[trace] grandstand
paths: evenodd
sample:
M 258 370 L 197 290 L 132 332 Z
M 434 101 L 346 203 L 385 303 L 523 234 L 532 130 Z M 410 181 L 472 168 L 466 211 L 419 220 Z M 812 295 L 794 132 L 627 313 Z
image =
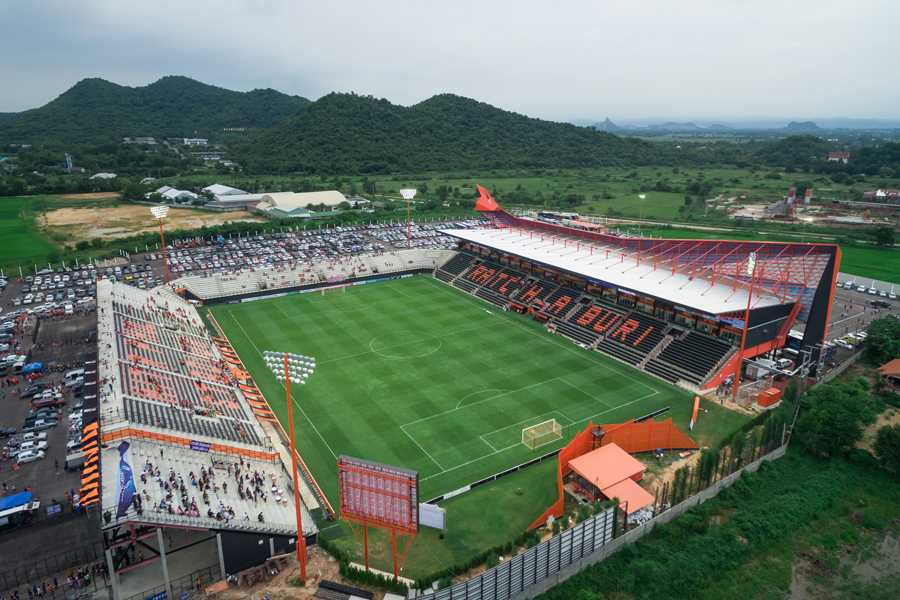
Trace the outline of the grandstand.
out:
M 164 287 L 148 293 L 123 284 L 100 280 L 97 286 L 98 318 L 99 473 L 86 469 L 82 492 L 100 484 L 96 502 L 103 516 L 104 535 L 108 548 L 115 548 L 156 527 L 216 533 L 222 570 L 232 573 L 263 561 L 274 547 L 287 552 L 295 545 L 296 530 L 294 498 L 289 470 L 284 467 L 283 453 L 257 419 L 257 413 L 240 390 L 234 370 L 224 359 L 193 306 Z M 262 550 L 239 550 L 242 534 L 270 540 Z M 317 530 L 306 506 L 302 506 L 305 537 L 313 539 Z M 134 564 L 113 564 L 113 570 L 134 568 Z
M 762 355 L 783 345 L 792 326 L 805 329 L 803 346 L 815 360 L 824 341 L 833 295 L 833 280 L 840 267 L 840 252 L 837 245 L 713 240 L 661 240 L 615 236 L 512 215 L 504 211 L 484 188 L 479 188 L 481 196 L 475 208 L 490 219 L 490 226 L 443 231 L 458 240 L 458 255 L 434 271 L 435 278 L 504 309 L 530 314 L 552 331 L 672 383 L 697 391 L 731 383 L 744 359 Z
M 412 249 L 377 253 L 332 257 L 315 261 L 300 261 L 262 268 L 243 269 L 234 273 L 224 274 L 190 275 L 179 278 L 172 284 L 184 290 L 189 298 L 207 301 L 269 295 L 280 292 L 338 284 L 342 282 L 383 276 L 401 272 L 430 272 L 453 256 L 454 252 L 448 249 Z

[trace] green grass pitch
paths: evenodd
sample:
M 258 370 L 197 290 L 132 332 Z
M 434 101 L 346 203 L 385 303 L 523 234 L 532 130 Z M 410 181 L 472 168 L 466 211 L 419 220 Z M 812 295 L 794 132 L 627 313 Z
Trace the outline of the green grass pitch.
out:
M 288 426 L 283 390 L 263 363 L 260 352 L 271 349 L 316 356 L 318 368 L 305 386 L 294 386 L 295 416 L 301 454 L 333 504 L 337 499 L 335 457 L 343 453 L 418 470 L 422 499 L 440 495 L 561 446 L 562 440 L 531 450 L 521 443 L 522 428 L 554 417 L 563 427 L 564 441 L 593 418 L 596 422 L 620 422 L 670 404 L 676 417 L 689 414 L 690 394 L 595 352 L 583 350 L 567 340 L 547 333 L 535 322 L 516 314 L 508 313 L 425 275 L 347 288 L 345 292 L 297 294 L 252 302 L 216 306 L 210 309 L 284 425 Z

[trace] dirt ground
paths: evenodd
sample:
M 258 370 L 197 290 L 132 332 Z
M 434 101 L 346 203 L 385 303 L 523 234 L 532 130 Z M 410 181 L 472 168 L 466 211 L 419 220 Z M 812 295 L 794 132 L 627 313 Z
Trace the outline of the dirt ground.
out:
M 790 600 L 807 600 L 851 597 L 854 592 L 858 592 L 862 586 L 868 586 L 887 594 L 883 597 L 891 597 L 890 587 L 896 584 L 896 579 L 900 574 L 900 540 L 896 532 L 889 532 L 874 548 L 866 550 L 850 547 L 846 548 L 837 566 L 811 552 L 798 556 L 794 563 L 789 596 Z
M 889 406 L 886 410 L 879 415 L 874 423 L 870 424 L 863 432 L 863 437 L 856 445 L 860 448 L 872 452 L 877 433 L 879 429 L 885 426 L 892 426 L 900 424 L 900 410 Z
M 60 197 L 73 200 L 92 199 L 111 199 L 119 197 L 119 192 L 95 192 L 91 193 L 85 193 L 65 194 Z
M 148 206 L 127 204 L 105 208 L 96 207 L 55 209 L 40 216 L 38 220 L 41 228 L 48 231 L 64 233 L 69 244 L 100 237 L 107 238 L 116 238 L 129 237 L 140 233 L 155 232 L 157 228 L 150 218 Z M 213 212 L 181 208 L 171 210 L 166 220 L 166 229 L 191 229 L 207 226 L 221 225 L 230 222 L 261 222 L 262 218 L 245 211 Z
M 306 586 L 302 588 L 292 584 L 299 575 L 299 567 L 294 559 L 289 566 L 267 581 L 255 585 L 249 588 L 232 586 L 226 590 L 214 593 L 208 593 L 207 597 L 219 600 L 260 600 L 266 595 L 273 600 L 302 599 L 313 599 L 320 581 L 325 579 L 355 587 L 362 587 L 355 583 L 340 577 L 338 562 L 332 557 L 316 546 L 311 546 L 309 550 L 309 561 L 307 565 L 307 581 Z M 383 592 L 375 592 L 376 600 L 383 598 Z

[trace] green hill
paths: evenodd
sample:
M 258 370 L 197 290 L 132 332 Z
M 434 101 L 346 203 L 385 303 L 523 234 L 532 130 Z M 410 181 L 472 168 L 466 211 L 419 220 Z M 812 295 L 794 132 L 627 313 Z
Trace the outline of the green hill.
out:
M 298 113 L 236 148 L 239 160 L 251 170 L 259 172 L 345 172 L 368 173 L 479 168 L 614 166 L 667 162 L 664 149 L 657 145 L 569 124 L 546 121 L 502 110 L 481 102 L 449 94 L 438 95 L 408 108 L 368 96 L 332 93 L 319 99 Z
M 186 77 L 168 76 L 141 88 L 123 86 L 98 78 L 84 79 L 58 97 L 42 107 L 0 118 L 0 143 L 31 142 L 53 142 L 89 144 L 121 141 L 124 136 L 188 137 L 192 136 L 211 137 L 226 127 L 240 127 L 255 128 L 268 127 L 296 112 L 310 101 L 303 98 L 284 94 L 271 89 L 237 92 L 201 83 Z

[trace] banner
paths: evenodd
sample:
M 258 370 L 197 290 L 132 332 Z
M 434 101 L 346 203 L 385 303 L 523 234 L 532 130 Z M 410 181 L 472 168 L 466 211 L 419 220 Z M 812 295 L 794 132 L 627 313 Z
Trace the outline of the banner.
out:
M 118 501 L 117 506 L 116 519 L 120 518 L 126 515 L 135 494 L 135 487 L 132 469 L 126 457 L 126 453 L 131 445 L 126 441 L 124 441 L 117 447 L 120 455 L 119 466 L 119 472 L 117 490 Z

